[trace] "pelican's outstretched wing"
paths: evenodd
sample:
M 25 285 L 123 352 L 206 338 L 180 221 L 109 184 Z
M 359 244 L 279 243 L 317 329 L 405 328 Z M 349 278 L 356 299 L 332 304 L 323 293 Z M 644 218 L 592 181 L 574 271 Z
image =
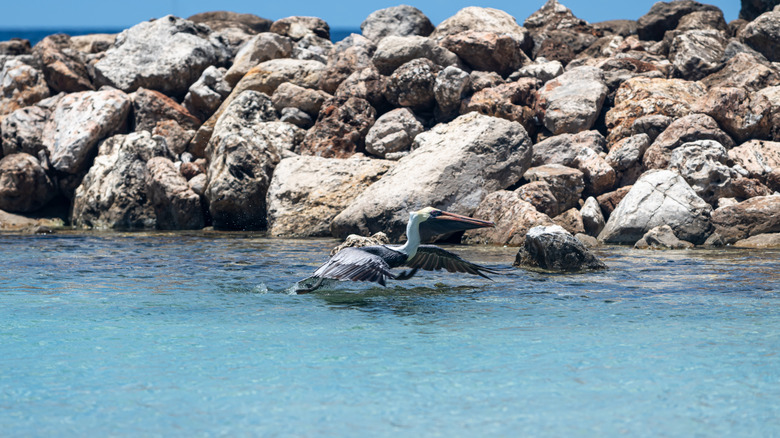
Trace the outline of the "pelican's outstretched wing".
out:
M 353 248 L 349 247 L 341 250 L 315 271 L 311 277 L 341 280 L 362 281 L 369 281 L 376 282 L 385 287 L 387 278 L 395 279 L 395 275 L 390 271 L 390 267 L 386 261 L 380 256 L 364 249 L 369 247 L 359 248 Z
M 445 269 L 449 272 L 461 272 L 479 276 L 490 279 L 484 272 L 495 274 L 500 272 L 466 261 L 456 254 L 443 249 L 434 245 L 420 245 L 414 257 L 406 263 L 406 266 L 431 271 L 441 269 Z

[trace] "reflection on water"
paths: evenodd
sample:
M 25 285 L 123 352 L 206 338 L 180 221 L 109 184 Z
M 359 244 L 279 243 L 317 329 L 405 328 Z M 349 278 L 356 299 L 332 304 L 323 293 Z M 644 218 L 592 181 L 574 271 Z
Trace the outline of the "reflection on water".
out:
M 165 435 L 198 434 L 306 436 L 424 435 L 469 436 L 499 435 L 772 436 L 780 434 L 780 335 L 780 251 L 741 250 L 641 251 L 616 246 L 597 250 L 609 270 L 591 274 L 553 275 L 510 269 L 488 280 L 445 273 L 427 273 L 383 287 L 358 283 L 335 284 L 309 295 L 289 295 L 290 287 L 313 272 L 326 258 L 335 240 L 272 240 L 251 233 L 181 232 L 173 233 L 65 233 L 46 236 L 0 235 L 0 429 L 3 436 Z M 515 257 L 513 248 L 455 246 L 450 248 L 472 261 L 492 267 L 507 267 Z

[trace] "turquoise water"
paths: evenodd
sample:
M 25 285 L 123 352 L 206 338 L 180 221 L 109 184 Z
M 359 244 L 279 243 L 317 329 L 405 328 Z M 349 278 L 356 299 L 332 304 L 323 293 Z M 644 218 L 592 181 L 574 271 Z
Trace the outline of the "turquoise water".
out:
M 66 234 L 46 236 L 0 235 L 0 436 L 33 436 L 465 436 L 780 436 L 780 252 L 739 250 L 663 252 L 611 247 L 598 253 L 611 269 L 602 273 L 583 275 L 550 275 L 514 270 L 492 282 L 449 274 L 426 274 L 388 288 L 369 288 L 353 293 L 331 291 L 295 297 L 285 291 L 324 260 L 334 240 L 278 240 L 243 234 Z M 495 267 L 510 264 L 515 252 L 512 248 L 452 246 L 470 260 Z

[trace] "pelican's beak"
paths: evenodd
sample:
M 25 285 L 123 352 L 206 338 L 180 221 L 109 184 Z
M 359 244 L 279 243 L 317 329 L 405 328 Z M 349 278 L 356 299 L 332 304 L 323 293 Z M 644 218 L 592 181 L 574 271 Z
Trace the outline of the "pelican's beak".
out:
M 448 212 L 443 211 L 435 217 L 431 217 L 437 222 L 442 221 L 452 222 L 452 228 L 456 230 L 463 230 L 490 227 L 495 227 L 494 223 L 490 221 L 486 221 Z

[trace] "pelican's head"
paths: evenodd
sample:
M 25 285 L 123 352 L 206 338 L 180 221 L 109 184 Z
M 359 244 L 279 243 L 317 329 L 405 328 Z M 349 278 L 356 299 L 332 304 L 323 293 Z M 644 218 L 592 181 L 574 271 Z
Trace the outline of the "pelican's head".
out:
M 432 207 L 426 207 L 411 214 L 413 220 L 416 219 L 435 234 L 444 234 L 471 229 L 487 227 L 494 227 L 494 223 L 440 210 Z

